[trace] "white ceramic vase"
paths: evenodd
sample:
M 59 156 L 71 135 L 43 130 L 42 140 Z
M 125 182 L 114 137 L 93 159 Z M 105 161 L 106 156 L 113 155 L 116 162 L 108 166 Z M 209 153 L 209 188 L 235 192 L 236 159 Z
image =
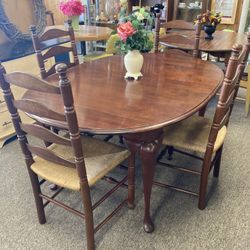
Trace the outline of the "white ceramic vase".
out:
M 140 77 L 142 76 L 141 70 L 143 65 L 143 61 L 144 61 L 142 54 L 137 50 L 131 50 L 133 51 L 128 51 L 128 52 L 124 57 L 124 63 L 126 70 L 125 78 L 133 78 L 136 80 Z

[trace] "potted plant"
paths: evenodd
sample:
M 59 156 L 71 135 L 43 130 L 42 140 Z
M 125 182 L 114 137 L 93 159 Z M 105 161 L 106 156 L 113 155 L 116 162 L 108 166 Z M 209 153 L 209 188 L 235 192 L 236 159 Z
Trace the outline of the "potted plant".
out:
M 84 14 L 84 6 L 83 6 L 81 1 L 79 0 L 65 0 L 60 2 L 59 7 L 60 11 L 70 19 L 72 20 L 72 28 L 73 26 L 74 30 L 78 30 L 79 28 L 79 17 L 83 12 Z
M 213 38 L 212 34 L 215 32 L 217 26 L 221 21 L 221 17 L 222 17 L 221 13 L 217 13 L 213 14 L 211 11 L 207 11 L 207 12 L 202 14 L 202 17 L 201 22 L 203 26 L 203 28 L 204 32 L 208 35 L 205 38 L 205 39 L 212 40 Z
M 118 23 L 117 32 L 119 39 L 116 43 L 116 46 L 121 53 L 126 54 L 124 57 L 124 64 L 127 71 L 125 78 L 132 78 L 137 79 L 142 76 L 141 71 L 143 64 L 143 55 L 139 52 L 146 52 L 150 51 L 153 47 L 153 33 L 147 29 L 148 24 L 152 22 L 153 24 L 153 19 L 150 15 L 150 13 L 146 12 L 144 8 L 137 11 L 126 17 L 123 17 L 119 24 Z

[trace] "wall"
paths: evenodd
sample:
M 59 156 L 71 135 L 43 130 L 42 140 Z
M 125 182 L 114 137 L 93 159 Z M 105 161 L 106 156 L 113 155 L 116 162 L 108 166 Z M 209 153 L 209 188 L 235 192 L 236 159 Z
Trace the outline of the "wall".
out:
M 36 24 L 35 20 L 33 0 L 21 0 L 23 1 L 17 0 L 12 0 L 10 1 L 2 1 L 2 4 L 4 8 L 4 10 L 9 19 L 9 21 L 15 24 L 19 30 L 26 33 L 29 32 L 29 26 L 32 24 Z M 2 44 L 9 41 L 9 40 L 4 33 L 0 29 L 0 44 Z
M 61 0 L 44 0 L 44 5 L 45 3 L 46 10 L 52 11 L 54 17 L 55 23 L 55 25 L 63 25 L 65 20 L 67 20 L 67 16 L 65 16 L 60 12 L 59 7 L 59 2 L 60 4 Z

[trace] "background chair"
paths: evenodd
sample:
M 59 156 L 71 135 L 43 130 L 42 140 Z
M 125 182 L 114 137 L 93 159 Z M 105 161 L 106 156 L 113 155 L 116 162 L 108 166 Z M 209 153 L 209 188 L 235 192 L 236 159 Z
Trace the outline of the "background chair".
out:
M 33 25 L 29 26 L 32 34 L 32 38 L 33 44 L 36 54 L 41 76 L 44 79 L 50 75 L 55 73 L 55 68 L 56 64 L 62 62 L 66 63 L 68 67 L 71 67 L 79 64 L 75 42 L 74 32 L 71 24 L 71 20 L 68 20 L 68 31 L 53 28 L 46 31 L 39 37 L 36 32 L 36 27 Z M 54 46 L 49 49 L 43 53 L 42 51 L 43 46 L 42 45 L 43 42 L 48 42 L 53 39 L 57 39 L 59 38 L 68 38 L 68 42 L 70 42 L 70 47 L 60 45 Z M 57 57 L 57 61 L 50 66 L 48 70 L 46 70 L 46 60 L 53 58 Z M 68 55 L 71 51 L 73 55 L 73 62 L 70 62 L 70 59 Z M 60 59 L 58 58 L 59 54 L 62 58 Z
M 55 25 L 54 16 L 53 12 L 49 10 L 46 10 L 46 24 L 47 26 L 51 25 Z
M 103 58 L 107 57 L 112 56 L 118 52 L 118 50 L 115 46 L 116 41 L 120 40 L 118 34 L 114 34 L 110 36 L 106 43 L 106 45 L 105 52 L 99 55 L 88 55 L 84 56 L 84 62 L 97 60 Z
M 134 164 L 129 151 L 121 147 L 88 137 L 80 137 L 76 113 L 74 109 L 72 92 L 70 83 L 66 76 L 67 65 L 63 64 L 55 66 L 60 78 L 59 87 L 48 83 L 42 80 L 30 75 L 18 72 L 6 75 L 4 68 L 0 66 L 0 85 L 3 91 L 5 100 L 8 106 L 26 163 L 32 186 L 36 204 L 39 221 L 43 225 L 46 221 L 44 208 L 50 203 L 55 204 L 77 215 L 82 218 L 85 218 L 88 250 L 94 249 L 94 233 L 98 231 L 113 215 L 127 203 L 130 208 L 134 208 Z M 124 160 L 129 160 L 128 174 L 97 202 L 92 205 L 90 193 L 90 187 L 100 180 Z M 11 91 L 10 84 L 31 90 L 55 95 L 61 95 L 64 106 L 64 114 L 48 109 L 45 105 L 29 99 L 15 100 Z M 93 211 L 114 192 L 126 182 L 128 180 L 128 197 L 119 204 L 119 206 L 94 228 L 93 217 Z M 23 124 L 19 115 L 19 109 L 38 119 L 41 118 L 58 122 L 69 129 L 69 136 L 61 136 L 37 124 Z M 64 188 L 80 192 L 84 208 L 84 213 L 80 212 L 69 206 L 58 201 L 55 198 Z M 62 187 L 50 197 L 42 192 L 40 186 L 46 180 Z M 29 144 L 26 134 L 53 143 L 50 147 L 46 148 Z M 39 182 L 38 176 L 44 179 Z
M 168 33 L 168 35 L 167 36 L 160 39 L 160 34 L 159 36 L 160 28 L 160 18 L 161 14 L 157 12 L 156 16 L 155 31 L 155 51 L 156 53 L 159 49 L 159 44 L 160 44 L 167 47 L 167 41 L 168 41 L 172 43 L 176 41 L 176 43 L 180 43 L 185 44 L 189 47 L 191 46 L 189 45 L 193 45 L 192 53 L 193 57 L 197 57 L 196 58 L 200 57 L 199 43 L 200 43 L 201 23 L 201 16 L 196 17 L 198 21 L 196 25 L 197 26 L 192 25 L 192 29 L 194 30 L 195 34 L 195 39 L 188 37 L 182 35 L 177 33 Z M 184 54 L 183 52 L 188 52 L 186 51 L 173 49 L 172 51 L 173 53 Z M 176 20 L 174 21 L 178 21 L 180 20 Z M 166 26 L 167 28 L 167 23 Z
M 163 144 L 170 146 L 176 151 L 195 158 L 202 161 L 201 167 L 201 171 L 198 171 L 168 164 L 159 160 L 159 164 L 179 170 L 187 173 L 194 174 L 200 177 L 200 187 L 198 193 L 193 191 L 157 182 L 154 183 L 159 186 L 169 188 L 196 196 L 199 198 L 199 208 L 204 209 L 206 205 L 206 194 L 209 172 L 214 166 L 214 177 L 219 177 L 219 172 L 224 140 L 227 132 L 227 127 L 239 86 L 240 78 L 244 69 L 245 59 L 249 55 L 250 44 L 247 44 L 241 54 L 242 46 L 234 46 L 232 55 L 230 58 L 229 62 L 216 109 L 213 120 L 195 115 L 178 123 L 166 127 L 164 133 Z M 187 152 L 193 151 L 203 156 L 201 157 Z M 160 155 L 160 160 L 163 155 Z

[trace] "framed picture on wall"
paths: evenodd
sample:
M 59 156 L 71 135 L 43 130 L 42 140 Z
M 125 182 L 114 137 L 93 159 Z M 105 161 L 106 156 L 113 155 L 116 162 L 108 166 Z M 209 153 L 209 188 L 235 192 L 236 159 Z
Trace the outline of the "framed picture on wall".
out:
M 237 8 L 238 4 L 238 0 L 212 0 L 212 3 L 211 10 L 217 13 L 217 12 L 221 12 L 222 14 L 222 24 L 234 24 L 235 22 Z

